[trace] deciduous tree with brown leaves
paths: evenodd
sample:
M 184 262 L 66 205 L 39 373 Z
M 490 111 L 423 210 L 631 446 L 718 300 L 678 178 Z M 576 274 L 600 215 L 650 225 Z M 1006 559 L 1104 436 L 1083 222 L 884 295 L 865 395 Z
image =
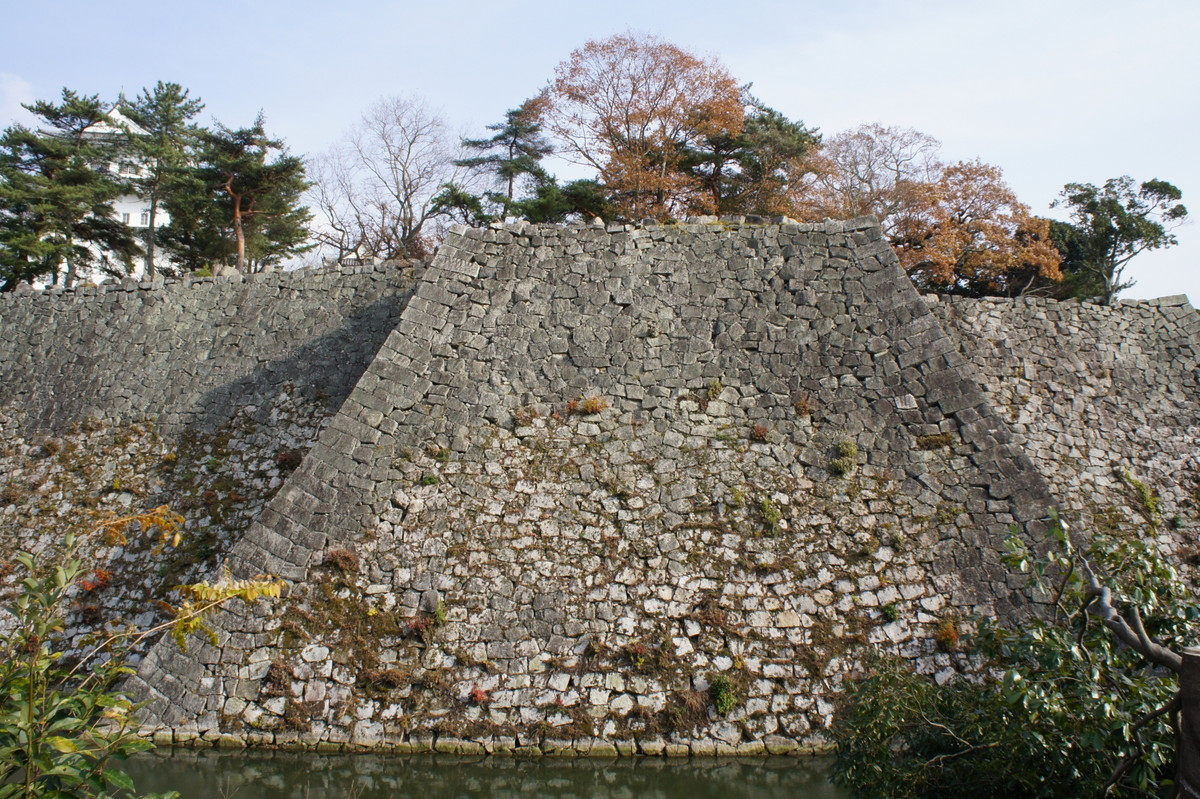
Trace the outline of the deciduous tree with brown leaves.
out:
M 795 202 L 803 219 L 846 218 L 869 214 L 878 218 L 907 272 L 921 290 L 978 296 L 993 295 L 1014 296 L 1062 278 L 1059 266 L 1062 258 L 1050 240 L 1050 221 L 1035 217 L 1003 180 L 1001 169 L 976 160 L 947 165 L 939 158 L 940 141 L 916 130 L 869 124 L 832 136 L 812 161 L 813 173 Z
M 576 163 L 595 168 L 622 216 L 633 218 L 668 218 L 692 210 L 701 191 L 696 178 L 680 168 L 686 149 L 700 144 L 708 136 L 737 136 L 744 127 L 744 109 L 738 84 L 725 68 L 713 59 L 704 60 L 656 37 L 626 34 L 584 44 L 556 67 L 555 78 L 548 91 L 551 102 L 546 118 L 548 130 L 561 141 L 560 153 Z
M 1059 268 L 1062 258 L 1050 240 L 1050 220 L 1033 216 L 1002 178 L 1001 169 L 976 160 L 945 166 L 936 182 L 913 189 L 918 200 L 898 216 L 890 234 L 901 263 L 920 289 L 977 296 L 997 295 L 1018 296 L 1038 278 L 1055 281 L 1063 278 Z

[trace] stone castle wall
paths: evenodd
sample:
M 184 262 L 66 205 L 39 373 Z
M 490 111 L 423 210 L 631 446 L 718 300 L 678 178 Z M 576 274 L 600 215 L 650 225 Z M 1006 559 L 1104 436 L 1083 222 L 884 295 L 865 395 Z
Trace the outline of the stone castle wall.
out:
M 58 433 L 90 416 L 116 420 L 156 420 L 163 432 L 176 433 L 188 428 L 212 429 L 231 418 L 235 411 L 275 394 L 281 386 L 294 384 L 326 396 L 336 410 L 395 323 L 412 283 L 411 270 L 364 266 L 355 268 L 196 279 L 171 284 L 130 282 L 0 296 L 0 419 L 7 419 L 6 431 Z
M 926 298 L 944 329 L 955 339 L 989 400 L 1013 431 L 1014 443 L 1030 456 L 1041 473 L 1049 477 L 1059 507 L 1070 512 L 1084 533 L 1139 524 L 1146 515 L 1135 484 L 1140 483 L 1158 498 L 1156 526 L 1160 548 L 1183 559 L 1196 553 L 1200 488 L 1200 417 L 1197 413 L 1197 382 L 1200 376 L 1200 317 L 1182 295 L 1149 301 L 1122 301 L 1111 307 L 1071 301 Z
M 963 643 L 977 614 L 1019 619 L 1032 602 L 999 557 L 1012 528 L 1036 543 L 1048 507 L 1061 505 L 1089 519 L 1138 521 L 1124 473 L 1155 487 L 1192 463 L 1196 432 L 1195 312 L 1179 301 L 1117 305 L 921 299 L 871 219 L 813 225 L 511 226 L 455 231 L 410 293 L 379 285 L 355 297 L 399 315 L 370 329 L 390 333 L 331 377 L 345 398 L 304 459 L 231 548 L 226 561 L 235 575 L 278 574 L 292 582 L 287 598 L 273 605 L 232 607 L 217 619 L 218 645 L 196 638 L 184 654 L 164 640 L 147 655 L 132 686 L 148 701 L 146 719 L 178 741 L 227 737 L 269 744 L 388 745 L 403 749 L 660 754 L 790 751 L 822 743 L 842 681 L 876 653 L 892 653 L 941 678 L 971 665 Z M 174 397 L 210 397 L 209 387 L 136 404 L 114 387 L 77 406 L 115 417 L 153 413 L 178 426 L 202 422 L 204 402 L 176 410 Z M 1161 537 L 1167 550 L 1181 554 L 1198 515 L 1186 489 L 1163 486 Z M 0 376 L 25 364 L 28 388 L 7 403 L 43 423 L 68 423 L 75 406 L 47 417 L 42 400 L 58 384 L 16 357 L 0 363 Z M 66 355 L 51 376 L 80 368 Z
M 842 679 L 874 648 L 897 652 L 931 673 L 952 670 L 960 655 L 934 638 L 954 638 L 970 616 L 1022 604 L 998 555 L 1010 524 L 1038 520 L 1051 502 L 1046 485 L 964 370 L 964 360 L 900 269 L 875 224 L 842 225 L 523 228 L 460 232 L 446 243 L 405 309 L 398 326 L 303 464 L 231 554 L 239 574 L 283 573 L 299 586 L 281 608 L 250 614 L 226 613 L 220 647 L 198 642 L 187 656 L 160 645 L 141 667 L 152 716 L 162 724 L 269 736 L 272 741 L 391 742 L 415 747 L 436 737 L 470 740 L 463 746 L 585 750 L 637 743 L 645 751 L 758 751 L 820 742 Z M 728 687 L 731 706 L 712 709 L 713 685 Z

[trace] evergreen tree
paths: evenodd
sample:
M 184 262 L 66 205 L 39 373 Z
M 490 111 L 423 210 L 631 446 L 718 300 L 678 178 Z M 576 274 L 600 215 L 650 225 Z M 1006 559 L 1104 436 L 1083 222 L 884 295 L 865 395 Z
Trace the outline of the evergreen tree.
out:
M 487 191 L 480 195 L 473 194 L 458 183 L 447 183 L 435 200 L 435 207 L 440 213 L 473 225 L 483 225 L 508 216 L 523 216 L 522 201 L 517 198 L 517 186 L 523 179 L 530 184 L 535 195 L 559 188 L 540 163 L 543 158 L 553 153 L 553 149 L 542 133 L 541 116 L 547 101 L 545 95 L 539 95 L 506 112 L 504 122 L 487 125 L 487 129 L 495 132 L 494 136 L 484 139 L 464 139 L 462 147 L 481 153 L 476 156 L 455 160 L 455 165 L 486 175 L 499 190 Z
M 115 218 L 112 202 L 128 189 L 109 169 L 121 157 L 119 137 L 101 135 L 96 129 L 109 121 L 97 96 L 82 96 L 64 88 L 60 105 L 43 101 L 24 106 L 43 122 L 47 128 L 35 131 L 16 124 L 0 135 L 0 291 L 13 289 L 19 283 L 50 275 L 56 283 L 61 273 L 65 287 L 73 285 L 81 270 L 96 264 L 115 272 L 106 262 L 111 255 L 124 272 L 141 249 L 128 227 Z
M 496 180 L 504 189 L 503 193 L 489 192 L 484 196 L 506 209 L 514 202 L 517 182 L 525 175 L 536 182 L 545 181 L 549 176 L 539 163 L 543 158 L 553 153 L 553 149 L 542 133 L 541 116 L 547 101 L 542 94 L 527 101 L 517 108 L 506 111 L 505 122 L 488 125 L 487 129 L 497 132 L 492 138 L 463 140 L 463 147 L 481 152 L 479 156 L 456 161 L 457 165 L 493 173 Z
M 617 217 L 616 209 L 610 200 L 606 188 L 595 180 L 576 180 L 560 186 L 552 176 L 537 182 L 532 195 L 514 203 L 513 208 L 514 214 L 535 223 L 562 223 L 573 217 L 585 219 L 599 218 L 609 222 Z
M 261 115 L 251 127 L 233 130 L 220 125 L 214 130 L 202 132 L 195 165 L 175 182 L 166 206 L 172 220 L 163 234 L 163 243 L 183 266 L 194 270 L 215 264 L 230 265 L 243 272 L 274 263 L 307 249 L 309 210 L 298 203 L 307 185 L 303 160 L 287 153 L 283 142 L 267 136 Z
M 608 222 L 616 218 L 616 209 L 605 186 L 594 180 L 582 179 L 560 185 L 553 176 L 546 174 L 534 181 L 532 194 L 506 203 L 502 214 L 494 213 L 488 202 L 494 195 L 475 195 L 454 184 L 447 184 L 435 199 L 439 213 L 469 225 L 483 226 L 505 217 L 518 217 L 534 223 L 562 223 L 572 218 L 583 219 L 600 218 Z
M 156 269 L 156 233 L 160 206 L 172 189 L 181 186 L 180 178 L 190 161 L 190 152 L 198 140 L 200 130 L 189 122 L 205 107 L 202 101 L 189 99 L 189 92 L 178 84 L 159 81 L 152 91 L 144 89 L 132 102 L 121 102 L 121 109 L 142 131 L 131 134 L 130 140 L 139 175 L 131 181 L 138 195 L 149 203 L 148 222 L 145 238 L 145 274 L 152 278 Z
M 499 218 L 485 204 L 485 197 L 472 193 L 456 183 L 443 184 L 441 192 L 433 198 L 433 210 L 439 215 L 473 226 L 485 226 Z
M 818 133 L 766 106 L 747 94 L 745 98 L 748 107 L 743 128 L 735 133 L 719 132 L 707 136 L 695 146 L 685 149 L 681 168 L 702 188 L 692 210 L 721 214 L 783 215 L 792 213 L 792 196 L 797 190 L 801 178 L 808 171 L 807 160 L 816 152 L 821 140 Z
M 1119 292 L 1134 285 L 1134 281 L 1123 278 L 1128 263 L 1141 252 L 1174 246 L 1178 241 L 1171 230 L 1186 220 L 1188 211 L 1181 201 L 1182 191 L 1169 182 L 1155 179 L 1138 184 L 1128 175 L 1107 180 L 1103 186 L 1074 183 L 1065 185 L 1058 203 L 1070 209 L 1073 223 L 1069 231 L 1059 226 L 1054 241 L 1064 257 L 1063 270 L 1079 297 L 1097 297 L 1105 304 L 1111 303 Z
M 156 238 L 175 265 L 185 272 L 203 271 L 231 262 L 236 252 L 228 210 L 221 197 L 208 187 L 196 168 L 190 168 L 172 178 L 172 190 L 164 200 L 164 208 L 169 214 L 169 222 L 158 230 Z

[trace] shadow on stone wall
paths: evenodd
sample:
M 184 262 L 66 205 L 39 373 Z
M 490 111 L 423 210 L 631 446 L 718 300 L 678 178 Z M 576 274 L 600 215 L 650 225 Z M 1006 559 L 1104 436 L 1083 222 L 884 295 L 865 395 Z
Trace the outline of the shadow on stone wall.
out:
M 398 320 L 412 294 L 411 289 L 382 298 L 349 316 L 336 330 L 305 342 L 288 357 L 266 362 L 242 377 L 228 381 L 203 394 L 192 412 L 175 412 L 164 415 L 160 428 L 167 434 L 177 433 L 184 429 L 194 429 L 203 433 L 211 433 L 247 406 L 258 406 L 258 414 L 268 415 L 272 400 L 285 387 L 295 386 L 304 397 L 322 402 L 331 414 L 337 411 L 372 361 Z M 267 418 L 255 418 L 264 423 Z

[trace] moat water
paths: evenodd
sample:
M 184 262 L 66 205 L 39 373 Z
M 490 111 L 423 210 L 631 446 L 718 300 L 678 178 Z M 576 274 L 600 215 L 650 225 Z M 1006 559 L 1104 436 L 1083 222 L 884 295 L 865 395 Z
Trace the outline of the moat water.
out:
M 322 754 L 261 751 L 161 750 L 139 756 L 126 765 L 140 792 L 179 791 L 183 799 L 457 799 L 488 797 L 499 799 L 547 798 L 552 799 L 847 799 L 849 794 L 829 784 L 827 760 L 780 757 L 724 759 L 710 758 L 674 759 L 647 758 L 612 760 L 566 759 L 466 758 L 437 755 Z

